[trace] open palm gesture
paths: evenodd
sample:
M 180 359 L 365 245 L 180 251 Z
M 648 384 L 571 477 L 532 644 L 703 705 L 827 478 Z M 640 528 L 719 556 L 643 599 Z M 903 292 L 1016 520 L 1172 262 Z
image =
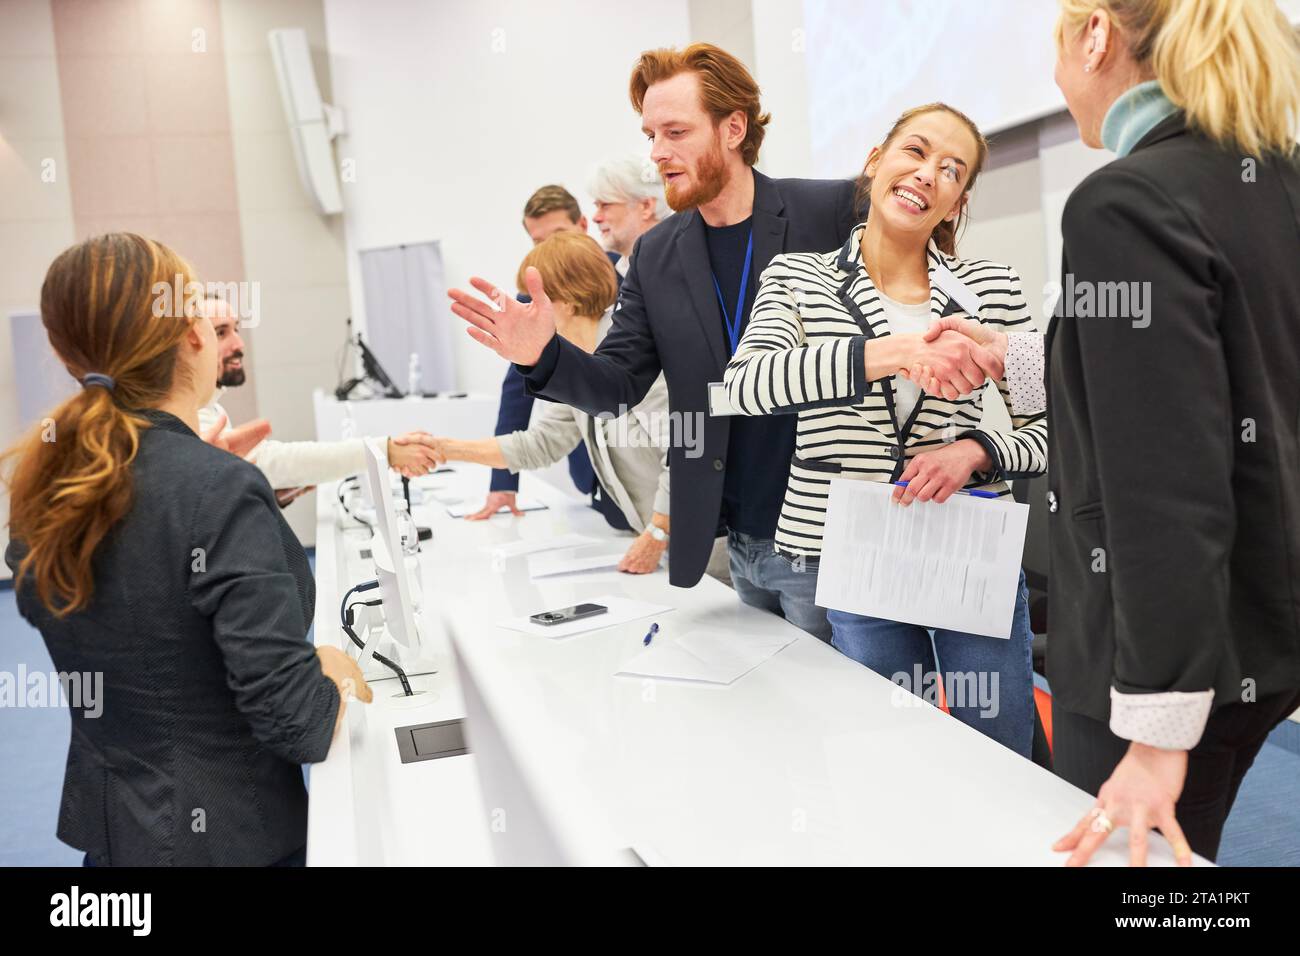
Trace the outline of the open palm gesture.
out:
M 453 300 L 452 311 L 471 325 L 466 331 L 476 340 L 511 362 L 525 366 L 535 365 L 545 347 L 555 335 L 556 328 L 553 305 L 545 292 L 540 273 L 530 266 L 525 273 L 525 284 L 532 301 L 524 304 L 480 277 L 471 277 L 470 284 L 488 300 L 459 289 L 450 289 L 448 295 Z

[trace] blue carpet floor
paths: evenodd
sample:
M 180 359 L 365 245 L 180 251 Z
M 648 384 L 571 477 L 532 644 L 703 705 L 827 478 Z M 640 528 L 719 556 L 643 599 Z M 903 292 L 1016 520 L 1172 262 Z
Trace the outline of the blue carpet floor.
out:
M 71 722 L 66 708 L 0 708 L 0 829 L 0 866 L 27 865 L 49 866 L 80 865 L 82 854 L 59 842 L 54 835 Z M 1218 863 L 1225 866 L 1300 866 L 1300 725 L 1285 721 L 1272 735 L 1245 780 L 1225 830 Z M 39 634 L 19 617 L 11 587 L 0 587 L 0 672 L 17 674 L 19 667 L 49 673 L 52 665 Z
M 66 708 L 0 708 L 0 805 L 6 808 L 0 819 L 0 865 L 80 865 L 83 855 L 55 839 L 59 802 L 70 731 L 70 716 Z M 29 672 L 51 672 L 52 664 L 38 632 L 19 617 L 12 588 L 7 586 L 0 590 L 0 671 L 15 675 L 21 665 Z

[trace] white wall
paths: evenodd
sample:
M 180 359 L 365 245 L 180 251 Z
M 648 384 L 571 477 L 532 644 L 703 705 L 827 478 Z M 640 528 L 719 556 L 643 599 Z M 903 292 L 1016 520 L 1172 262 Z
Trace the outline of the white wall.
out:
M 720 47 L 736 57 L 756 76 L 752 0 L 689 0 L 690 42 L 707 42 Z
M 812 93 L 808 106 L 814 168 L 822 176 L 844 175 L 859 170 L 870 147 L 880 140 L 901 112 L 921 104 L 944 100 L 967 114 L 988 134 L 1015 126 L 1063 108 L 1064 102 L 1053 81 L 1054 48 L 1052 31 L 1057 5 L 1046 0 L 998 0 L 994 3 L 971 3 L 967 0 L 886 0 L 864 5 L 860 0 L 808 0 L 803 5 L 808 81 Z
M 248 382 L 243 388 L 229 391 L 223 401 L 255 389 L 257 414 L 270 420 L 276 440 L 314 440 L 313 388 L 332 389 L 337 383 L 339 353 L 345 337 L 349 302 L 342 222 L 337 217 L 319 216 L 300 183 L 267 40 L 268 30 L 295 25 L 306 30 L 322 95 L 328 98 L 330 87 L 322 0 L 221 0 L 222 29 L 243 258 L 248 279 L 259 283 L 261 320 L 248 337 Z M 283 514 L 305 545 L 315 544 L 315 492 L 296 501 Z
M 753 36 L 756 74 L 762 93 L 764 108 L 773 116 L 765 137 L 759 164 L 761 170 L 773 177 L 807 177 L 812 175 L 813 163 L 809 117 L 809 102 L 806 35 L 803 23 L 803 5 L 797 0 L 753 0 Z
M 464 287 L 471 273 L 511 288 L 518 264 L 531 246 L 521 223 L 522 206 L 535 187 L 554 181 L 568 187 L 590 213 L 585 186 L 589 169 L 604 158 L 623 153 L 645 154 L 648 148 L 626 94 L 629 71 L 642 49 L 688 43 L 689 15 L 687 0 L 665 0 L 654 5 L 576 0 L 531 3 L 502 0 L 441 0 L 437 2 L 325 0 L 334 103 L 345 110 L 348 130 L 338 144 L 339 159 L 355 163 L 355 181 L 342 185 L 353 317 L 363 322 L 363 300 L 356 255 L 359 249 L 412 241 L 441 239 L 448 285 Z M 504 363 L 457 328 L 454 337 L 459 389 L 496 391 L 504 371 Z

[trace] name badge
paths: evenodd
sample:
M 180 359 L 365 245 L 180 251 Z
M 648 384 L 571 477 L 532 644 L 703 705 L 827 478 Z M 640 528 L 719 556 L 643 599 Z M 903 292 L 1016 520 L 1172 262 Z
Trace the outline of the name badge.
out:
M 729 400 L 724 382 L 710 382 L 708 386 L 709 408 L 711 416 L 719 417 L 736 415 L 740 413 Z
M 978 318 L 980 311 L 980 301 L 977 295 L 948 269 L 940 263 L 936 263 L 933 275 L 933 284 L 940 288 L 972 318 Z

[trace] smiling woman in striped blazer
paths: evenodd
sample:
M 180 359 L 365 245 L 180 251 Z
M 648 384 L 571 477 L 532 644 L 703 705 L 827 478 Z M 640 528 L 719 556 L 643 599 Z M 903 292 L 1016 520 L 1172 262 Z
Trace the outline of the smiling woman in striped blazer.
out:
M 1042 474 L 1046 469 L 1045 414 L 1013 415 L 1010 432 L 981 427 L 981 380 L 965 398 L 948 386 L 943 394 L 926 394 L 892 368 L 865 361 L 867 340 L 898 339 L 900 358 L 940 315 L 967 315 L 999 330 L 1033 328 L 1016 271 L 1000 263 L 956 258 L 955 239 L 969 193 L 987 154 L 987 144 L 970 118 L 941 103 L 906 112 L 868 157 L 860 189 L 871 204 L 867 222 L 856 227 L 841 250 L 776 256 L 764 272 L 750 321 L 725 375 L 729 400 L 743 414 L 799 413 L 796 452 L 776 533 L 776 548 L 796 565 L 816 574 L 831 477 L 909 482 L 894 495 L 903 507 L 915 500 L 942 503 L 961 488 L 979 488 L 1009 496 L 1008 479 Z M 1023 755 L 1031 754 L 1033 709 L 1027 594 L 1022 574 L 1010 640 L 937 630 L 933 642 L 925 627 L 830 610 L 834 647 L 887 677 L 905 673 L 910 684 L 917 664 L 927 674 L 975 674 L 996 688 L 993 702 L 949 702 L 952 715 Z M 997 383 L 1009 411 L 1012 402 L 1005 381 Z

